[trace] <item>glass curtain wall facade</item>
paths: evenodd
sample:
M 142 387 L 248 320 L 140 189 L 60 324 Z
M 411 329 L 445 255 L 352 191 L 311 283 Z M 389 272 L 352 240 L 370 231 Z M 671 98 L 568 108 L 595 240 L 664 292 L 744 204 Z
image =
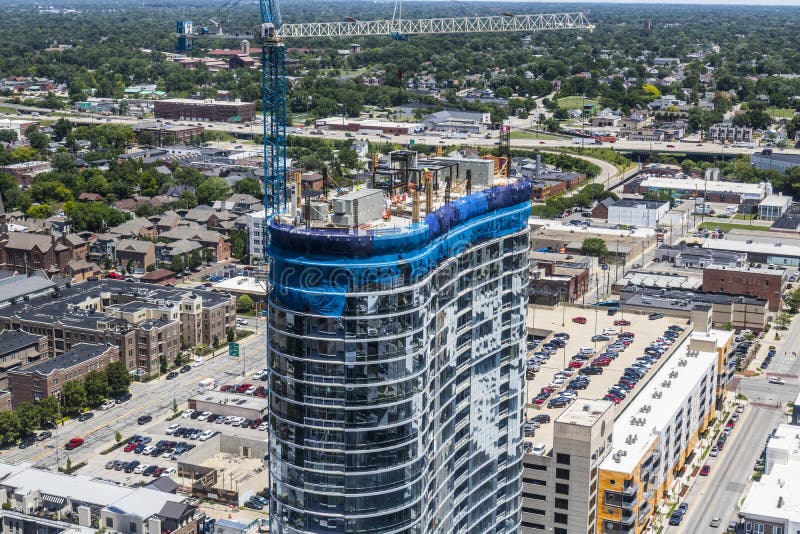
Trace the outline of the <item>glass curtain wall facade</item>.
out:
M 297 252 L 272 228 L 272 292 L 269 299 L 268 362 L 270 369 L 270 452 L 271 530 L 276 533 L 327 532 L 380 533 L 457 533 L 518 532 L 520 517 L 521 458 L 525 324 L 529 245 L 527 201 L 473 217 L 404 253 L 342 259 L 343 250 Z M 293 234 L 293 248 L 304 238 Z M 383 276 L 369 276 L 375 266 Z

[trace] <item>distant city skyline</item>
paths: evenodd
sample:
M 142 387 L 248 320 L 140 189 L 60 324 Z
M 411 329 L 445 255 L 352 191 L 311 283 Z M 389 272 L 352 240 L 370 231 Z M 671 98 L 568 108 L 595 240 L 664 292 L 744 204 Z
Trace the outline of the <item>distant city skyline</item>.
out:
M 773 7 L 791 6 L 796 7 L 800 6 L 800 0 L 767 0 L 763 1 L 747 0 L 672 0 L 668 3 L 687 6 L 690 5 L 696 5 L 702 7 L 709 4 L 721 6 L 727 5 L 734 6 Z M 574 5 L 589 4 L 655 4 L 664 5 L 664 0 L 502 0 L 499 2 L 495 0 L 461 0 L 465 2 L 488 3 L 518 3 L 541 4 L 570 4 Z M 424 1 L 448 1 L 446 0 L 404 0 L 405 2 Z

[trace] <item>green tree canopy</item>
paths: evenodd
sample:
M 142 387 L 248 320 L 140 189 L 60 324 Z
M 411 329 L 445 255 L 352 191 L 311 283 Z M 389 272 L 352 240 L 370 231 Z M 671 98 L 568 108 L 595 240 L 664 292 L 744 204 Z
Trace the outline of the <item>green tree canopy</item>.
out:
M 83 383 L 77 380 L 73 380 L 63 384 L 62 397 L 65 412 L 71 414 L 76 414 L 80 412 L 87 403 L 87 395 Z
M 227 183 L 224 179 L 216 177 L 210 177 L 196 187 L 195 194 L 199 203 L 202 204 L 210 205 L 217 200 L 222 200 L 226 198 L 231 194 L 231 190 Z
M 103 371 L 97 370 L 93 370 L 86 374 L 84 381 L 84 385 L 86 393 L 86 399 L 89 406 L 99 406 L 105 399 L 108 393 L 109 387 L 107 374 Z
M 246 177 L 236 182 L 234 186 L 234 191 L 237 193 L 250 195 L 256 198 L 261 198 L 263 194 L 261 184 L 258 180 L 254 178 Z
M 245 294 L 243 294 L 237 298 L 237 313 L 247 313 L 253 310 L 253 301 L 251 297 Z
M 600 238 L 585 238 L 582 243 L 581 250 L 582 254 L 602 258 L 608 255 L 608 250 L 605 241 Z
M 131 377 L 129 372 L 123 363 L 119 361 L 114 361 L 109 364 L 105 370 L 107 377 L 108 389 L 111 396 L 117 397 L 128 392 L 131 381 Z

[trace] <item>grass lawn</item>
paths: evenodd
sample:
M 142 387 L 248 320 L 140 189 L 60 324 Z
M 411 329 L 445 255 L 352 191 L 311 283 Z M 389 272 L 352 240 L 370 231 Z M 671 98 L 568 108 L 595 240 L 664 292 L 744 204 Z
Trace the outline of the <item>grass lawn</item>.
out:
M 544 133 L 540 133 L 518 130 L 512 130 L 509 136 L 513 139 L 527 139 L 550 140 L 559 140 L 564 138 L 562 137 Z
M 769 227 L 757 225 L 716 222 L 703 222 L 697 227 L 701 229 L 713 230 L 715 227 L 719 227 L 722 231 L 727 232 L 733 229 L 738 229 L 758 231 L 763 231 L 767 232 L 770 231 Z
M 792 118 L 795 112 L 794 109 L 788 108 L 767 108 L 767 112 L 771 118 Z
M 9 114 L 17 114 L 17 110 L 14 108 L 4 106 L 0 105 L 0 113 Z
M 755 215 L 753 214 L 735 214 L 732 219 L 739 220 L 751 220 L 755 219 Z
M 598 101 L 590 98 L 584 98 L 578 95 L 574 95 L 558 99 L 557 103 L 560 108 L 565 109 L 581 109 L 583 104 L 591 104 L 598 105 Z

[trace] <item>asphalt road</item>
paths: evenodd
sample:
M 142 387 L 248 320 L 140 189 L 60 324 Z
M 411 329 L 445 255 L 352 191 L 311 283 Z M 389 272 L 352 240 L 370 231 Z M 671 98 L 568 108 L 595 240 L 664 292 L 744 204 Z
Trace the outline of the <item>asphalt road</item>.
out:
M 235 377 L 241 377 L 244 369 L 249 376 L 253 371 L 266 368 L 264 320 L 260 319 L 258 332 L 239 342 L 243 358 L 233 359 L 227 355 L 227 348 L 216 350 L 216 356 L 206 356 L 204 364 L 168 382 L 164 377 L 145 383 L 135 383 L 131 385 L 132 399 L 123 405 L 118 405 L 108 411 L 96 410 L 93 418 L 85 422 L 70 420 L 53 432 L 53 437 L 27 449 L 12 448 L 0 451 L 0 461 L 13 463 L 20 462 L 31 462 L 40 467 L 49 468 L 58 464 L 63 466 L 68 456 L 73 464 L 80 462 L 113 444 L 115 432 L 119 431 L 125 438 L 136 433 L 147 432 L 150 426 L 155 426 L 172 414 L 173 398 L 181 411 L 187 407 L 186 400 L 198 391 L 198 382 L 206 378 L 216 378 L 220 384 L 235 381 Z M 87 441 L 84 445 L 71 451 L 64 450 L 64 444 L 73 437 L 82 437 Z M 138 416 L 152 414 L 153 421 L 144 426 L 137 425 Z M 257 320 L 249 317 L 247 329 L 255 329 Z
M 716 458 L 708 458 L 704 461 L 711 466 L 710 475 L 706 477 L 698 476 L 692 488 L 682 501 L 689 503 L 689 510 L 681 525 L 677 527 L 666 527 L 663 533 L 683 533 L 688 534 L 701 531 L 724 532 L 729 521 L 737 519 L 738 503 L 746 490 L 756 462 L 765 444 L 767 436 L 776 425 L 784 419 L 781 410 L 753 407 L 748 407 L 734 429 L 721 454 Z M 721 517 L 721 526 L 714 529 L 709 526 L 712 517 Z

